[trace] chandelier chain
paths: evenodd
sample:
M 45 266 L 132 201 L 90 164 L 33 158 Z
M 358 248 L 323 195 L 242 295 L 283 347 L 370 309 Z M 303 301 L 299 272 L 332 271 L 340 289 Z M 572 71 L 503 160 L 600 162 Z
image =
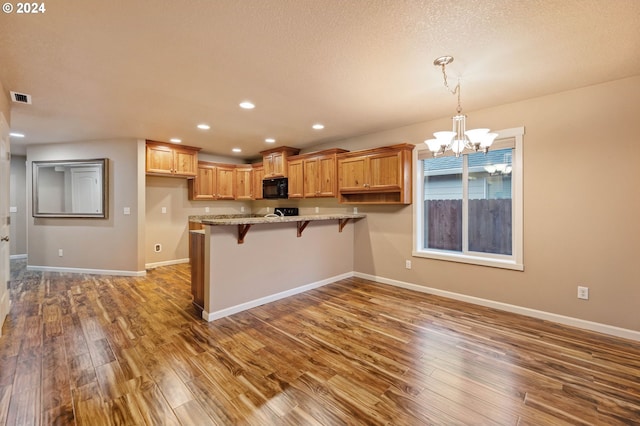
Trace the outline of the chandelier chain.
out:
M 441 66 L 443 76 L 444 84 L 444 85 L 451 94 L 456 95 L 457 95 L 457 113 L 460 114 L 462 110 L 461 105 L 461 99 L 460 101 L 461 96 L 460 92 L 461 92 L 460 82 L 458 79 L 458 82 L 454 89 L 451 89 L 449 86 L 446 72 L 445 67 L 445 63 L 442 63 Z

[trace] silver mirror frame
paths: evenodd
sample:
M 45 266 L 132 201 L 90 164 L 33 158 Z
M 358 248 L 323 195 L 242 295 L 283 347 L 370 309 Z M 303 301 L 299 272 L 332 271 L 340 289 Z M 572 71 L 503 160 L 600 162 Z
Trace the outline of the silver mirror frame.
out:
M 77 160 L 32 161 L 32 216 L 38 218 L 97 218 L 104 219 L 108 218 L 109 181 L 108 158 L 103 158 L 99 159 Z M 101 193 L 99 203 L 99 207 L 96 212 L 79 212 L 67 211 L 63 208 L 59 208 L 63 211 L 43 211 L 41 204 L 39 195 L 44 186 L 42 183 L 46 177 L 42 176 L 42 171 L 46 168 L 57 168 L 55 167 L 68 168 L 97 167 L 101 171 L 100 175 L 102 181 L 98 183 Z M 66 193 L 64 203 L 70 202 L 66 198 Z

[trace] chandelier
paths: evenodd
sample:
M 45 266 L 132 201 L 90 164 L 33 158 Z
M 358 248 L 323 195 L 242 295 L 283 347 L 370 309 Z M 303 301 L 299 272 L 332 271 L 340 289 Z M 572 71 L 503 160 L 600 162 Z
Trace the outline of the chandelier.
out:
M 484 128 L 466 130 L 466 115 L 462 114 L 460 95 L 461 90 L 459 81 L 453 90 L 449 87 L 445 67 L 453 61 L 453 56 L 443 56 L 434 60 L 434 65 L 441 67 L 444 81 L 444 85 L 453 95 L 457 95 L 457 114 L 452 117 L 453 125 L 452 131 L 442 131 L 434 133 L 435 139 L 424 140 L 424 142 L 435 157 L 444 153 L 451 149 L 457 158 L 465 149 L 471 150 L 476 152 L 481 151 L 486 154 L 497 136 L 497 133 L 490 133 L 490 129 Z

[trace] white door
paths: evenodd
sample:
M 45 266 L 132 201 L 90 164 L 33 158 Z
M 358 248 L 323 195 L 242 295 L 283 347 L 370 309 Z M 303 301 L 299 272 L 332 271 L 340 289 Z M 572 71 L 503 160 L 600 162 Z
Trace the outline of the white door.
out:
M 72 213 L 101 213 L 102 193 L 100 170 L 98 167 L 85 167 L 81 168 L 71 168 L 72 196 Z
M 10 255 L 9 234 L 9 204 L 10 200 L 9 196 L 10 186 L 9 180 L 10 176 L 10 156 L 9 133 L 9 127 L 3 113 L 0 112 L 0 335 L 2 335 L 2 326 L 9 310 L 9 302 L 8 283 L 10 279 L 9 259 Z

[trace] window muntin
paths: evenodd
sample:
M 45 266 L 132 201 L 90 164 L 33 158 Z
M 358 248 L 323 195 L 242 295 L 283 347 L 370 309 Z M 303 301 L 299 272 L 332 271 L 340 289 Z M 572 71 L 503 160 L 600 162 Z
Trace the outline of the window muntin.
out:
M 414 197 L 414 256 L 426 257 L 522 270 L 522 150 L 523 128 L 503 130 L 488 154 L 480 153 L 464 154 L 457 158 L 453 155 L 433 158 L 427 148 L 419 146 L 414 155 L 416 160 L 416 189 Z

